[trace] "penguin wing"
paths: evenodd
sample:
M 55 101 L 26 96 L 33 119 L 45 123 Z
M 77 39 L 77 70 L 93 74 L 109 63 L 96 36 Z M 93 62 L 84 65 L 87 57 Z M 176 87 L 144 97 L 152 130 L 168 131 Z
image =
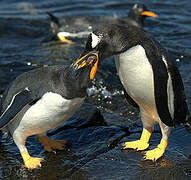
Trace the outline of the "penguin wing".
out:
M 184 123 L 188 112 L 188 108 L 186 103 L 186 99 L 184 93 L 184 88 L 182 80 L 179 72 L 174 62 L 173 62 L 171 57 L 161 45 L 154 39 L 151 40 L 155 43 L 151 44 L 148 44 L 151 46 L 149 47 L 145 43 L 146 54 L 151 65 L 153 70 L 154 80 L 154 84 L 155 100 L 158 113 L 160 118 L 162 122 L 168 126 L 174 126 L 181 123 Z M 169 76 L 170 74 L 172 82 L 174 97 L 174 113 L 173 117 L 171 116 L 168 105 L 168 92 L 167 88 Z M 155 49 L 157 51 L 153 52 L 152 53 L 151 49 Z M 156 46 L 152 48 L 149 48 L 155 44 Z
M 171 55 L 167 53 L 167 52 L 154 38 L 153 40 L 154 42 L 158 47 L 162 53 L 166 61 L 168 68 L 166 69 L 170 75 L 171 77 L 173 89 L 174 97 L 174 116 L 171 124 L 177 125 L 186 122 L 186 117 L 188 114 L 189 113 L 185 95 L 184 91 L 184 87 L 182 79 L 178 69 L 176 65 L 173 60 Z
M 26 106 L 26 105 L 31 103 L 35 100 L 33 98 L 32 100 L 31 92 L 27 89 L 25 87 L 25 89 L 19 92 L 15 95 L 13 96 L 11 101 L 10 103 L 0 117 L 0 128 L 4 127 L 6 125 L 24 108 L 22 107 Z
M 169 111 L 168 102 L 167 85 L 169 76 L 168 74 L 168 70 L 166 66 L 164 61 L 162 60 L 162 56 L 164 52 L 164 50 L 158 42 L 153 39 L 152 40 L 154 41 L 151 41 L 148 43 L 143 44 L 144 49 L 145 49 L 148 60 L 152 67 L 154 80 L 154 89 L 155 101 L 158 114 L 161 120 L 165 125 L 170 126 L 170 127 L 175 125 Z
M 168 105 L 168 94 L 167 90 L 168 78 L 168 72 L 166 68 L 165 63 L 161 60 L 157 60 L 151 62 L 152 67 L 154 76 L 154 89 L 155 101 L 158 113 L 160 118 L 163 123 L 170 127 L 175 125 L 171 116 Z
M 189 113 L 188 108 L 186 101 L 186 97 L 184 91 L 184 86 L 182 81 L 181 76 L 179 72 L 177 67 L 176 66 L 173 62 L 174 61 L 169 61 L 167 62 L 168 66 L 168 69 L 171 76 L 173 89 L 174 95 L 174 118 L 173 120 L 175 124 L 185 123 L 186 122 L 186 118 L 188 114 Z

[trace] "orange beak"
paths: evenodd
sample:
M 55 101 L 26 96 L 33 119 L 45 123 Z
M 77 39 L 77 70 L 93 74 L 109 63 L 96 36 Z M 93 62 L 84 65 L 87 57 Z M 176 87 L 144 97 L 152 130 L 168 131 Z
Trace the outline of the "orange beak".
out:
M 148 16 L 155 18 L 157 17 L 157 14 L 154 13 L 149 11 L 143 11 L 141 14 L 141 15 Z
M 64 35 L 66 33 L 62 32 L 59 32 L 57 35 L 57 36 L 61 42 L 65 42 L 67 44 L 74 44 L 74 42 L 72 42 L 72 41 L 67 39 Z
M 90 52 L 85 55 L 78 60 L 74 63 L 73 68 L 78 69 L 83 68 L 81 67 L 87 66 L 85 67 L 89 66 L 91 67 L 90 76 L 91 81 L 94 77 L 97 71 L 99 57 L 98 59 L 98 52 L 93 51 L 91 52 Z

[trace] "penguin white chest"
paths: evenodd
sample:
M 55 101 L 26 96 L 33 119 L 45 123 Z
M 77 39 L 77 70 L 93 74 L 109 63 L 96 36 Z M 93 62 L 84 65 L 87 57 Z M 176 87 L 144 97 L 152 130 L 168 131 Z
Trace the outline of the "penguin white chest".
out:
M 45 94 L 44 94 L 41 99 L 34 104 L 34 105 L 26 107 L 17 115 L 10 125 L 12 130 L 13 129 L 18 129 L 16 128 L 22 129 L 29 135 L 38 134 L 42 133 L 50 129 L 52 129 L 58 126 L 66 120 L 70 118 L 78 109 L 81 105 L 84 100 L 84 98 L 76 98 L 68 100 L 64 98 L 60 95 L 55 93 L 49 92 Z M 27 110 L 25 109 L 28 108 Z
M 125 52 L 115 56 L 115 61 L 118 73 L 121 81 L 124 87 L 127 92 L 136 102 L 140 107 L 146 111 L 153 111 L 155 108 L 154 89 L 153 72 L 151 64 L 149 62 L 144 49 L 141 45 L 136 45 L 138 46 L 133 47 Z

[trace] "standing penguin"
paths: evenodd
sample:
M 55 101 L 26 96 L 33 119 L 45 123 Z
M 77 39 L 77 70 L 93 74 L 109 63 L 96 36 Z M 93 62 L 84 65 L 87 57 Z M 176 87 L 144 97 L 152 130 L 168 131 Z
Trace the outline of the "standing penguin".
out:
M 112 18 L 106 17 L 108 18 L 98 17 L 94 18 L 90 16 L 84 17 L 75 17 L 66 19 L 66 18 L 62 19 L 58 19 L 57 17 L 52 14 L 48 12 L 49 17 L 51 22 L 50 23 L 51 30 L 53 35 L 59 39 L 61 41 L 69 44 L 73 44 L 72 41 L 68 40 L 67 37 L 85 36 L 87 37 L 91 29 L 88 27 L 95 27 L 95 24 L 116 23 L 116 24 L 127 25 L 135 26 L 141 28 L 143 28 L 145 18 L 148 17 L 152 17 L 154 18 L 158 16 L 153 12 L 149 11 L 145 5 L 140 3 L 136 3 L 130 10 L 128 14 L 129 15 L 122 18 L 118 18 L 116 19 L 112 17 Z M 92 23 L 92 18 L 94 19 Z M 86 30 L 90 29 L 89 30 L 89 31 Z
M 71 66 L 53 66 L 38 68 L 22 74 L 13 81 L 6 90 L 3 96 L 1 107 L 0 128 L 6 127 L 12 135 L 13 139 L 20 151 L 26 167 L 30 169 L 41 167 L 42 158 L 35 158 L 30 156 L 25 145 L 27 137 L 33 135 L 38 135 L 38 139 L 48 152 L 53 150 L 51 149 L 63 149 L 63 141 L 61 140 L 53 141 L 46 136 L 46 132 L 51 129 L 55 128 L 71 117 L 78 109 L 84 100 L 86 93 L 86 89 L 91 81 L 94 77 L 97 69 L 98 59 L 95 53 L 91 52 Z
M 125 95 L 128 102 L 135 107 L 139 107 L 143 126 L 143 131 L 140 139 L 132 142 L 126 142 L 124 145 L 124 149 L 131 148 L 138 151 L 147 149 L 149 146 L 149 140 L 152 132 L 152 128 L 155 123 L 159 123 L 162 134 L 162 138 L 160 143 L 155 149 L 147 151 L 145 155 L 145 159 L 153 160 L 154 161 L 158 159 L 163 155 L 168 144 L 168 140 L 172 127 L 182 123 L 186 123 L 188 112 L 184 91 L 183 83 L 177 67 L 168 54 L 157 41 L 150 37 L 143 31 L 139 28 L 131 26 L 123 26 L 111 24 L 102 26 L 94 31 L 89 35 L 83 55 L 93 50 L 98 50 L 99 62 L 110 56 L 114 56 L 117 70 L 122 84 L 125 90 Z

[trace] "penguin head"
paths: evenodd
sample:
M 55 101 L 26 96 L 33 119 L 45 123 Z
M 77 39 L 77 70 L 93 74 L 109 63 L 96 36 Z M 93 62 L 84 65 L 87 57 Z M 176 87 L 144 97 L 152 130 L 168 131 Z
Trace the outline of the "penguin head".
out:
M 85 77 L 87 72 L 89 75 L 88 79 L 89 78 L 91 81 L 94 78 L 97 71 L 99 57 L 98 59 L 98 52 L 94 51 L 90 52 L 89 52 L 80 58 L 74 63 L 72 65 L 72 69 L 73 67 L 76 76 L 81 76 L 85 75 Z
M 99 27 L 91 33 L 88 37 L 85 47 L 85 49 L 81 56 L 82 57 L 88 53 L 92 51 L 96 51 L 98 52 L 99 64 L 100 64 L 102 60 L 110 56 L 116 55 L 126 51 L 126 50 L 135 45 L 137 45 L 139 40 L 137 32 L 141 29 L 138 28 L 133 26 L 124 26 L 113 24 L 107 24 Z
M 145 18 L 151 16 L 149 17 L 154 17 L 154 18 L 158 16 L 154 13 L 150 11 L 148 11 L 147 7 L 143 4 L 138 3 L 134 5 L 131 9 L 128 14 L 128 18 L 132 19 L 134 21 L 139 24 L 140 27 L 142 27 L 144 23 L 144 20 Z
M 50 21 L 50 26 L 52 33 L 53 37 L 51 38 L 55 39 L 59 39 L 62 42 L 69 44 L 73 44 L 73 42 L 65 37 L 68 35 L 68 32 L 62 32 L 62 27 L 58 18 L 49 12 L 47 12 L 47 13 L 49 17 L 51 22 Z

